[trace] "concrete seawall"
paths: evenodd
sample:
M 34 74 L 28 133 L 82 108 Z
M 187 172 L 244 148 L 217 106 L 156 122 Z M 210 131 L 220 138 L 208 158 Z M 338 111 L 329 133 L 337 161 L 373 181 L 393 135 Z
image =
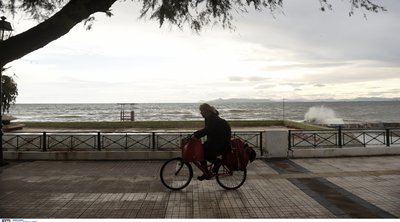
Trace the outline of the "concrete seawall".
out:
M 182 153 L 179 151 L 52 151 L 48 152 L 28 151 L 4 151 L 4 158 L 10 160 L 158 160 L 169 159 L 175 157 L 179 157 Z

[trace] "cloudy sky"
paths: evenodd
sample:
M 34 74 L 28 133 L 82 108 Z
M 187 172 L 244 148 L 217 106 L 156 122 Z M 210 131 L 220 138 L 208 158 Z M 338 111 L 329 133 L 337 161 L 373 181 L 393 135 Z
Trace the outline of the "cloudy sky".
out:
M 396 0 L 374 1 L 386 7 L 389 11 L 377 14 L 368 13 L 365 19 L 361 10 L 356 12 L 354 16 L 349 17 L 350 6 L 347 1 L 333 1 L 333 11 L 320 12 L 319 0 L 285 0 L 283 10 L 272 14 L 267 10 L 236 15 L 235 23 L 235 31 L 225 30 L 218 26 L 207 26 L 201 33 L 197 34 L 187 28 L 181 30 L 167 24 L 160 28 L 157 22 L 139 18 L 139 5 L 131 2 L 117 3 L 113 6 L 114 17 L 109 18 L 102 14 L 95 15 L 97 20 L 89 32 L 83 24 L 79 24 L 65 36 L 34 52 L 10 64 L 9 74 L 15 72 L 19 90 L 18 103 L 106 103 L 129 102 L 195 102 L 220 98 L 295 99 L 349 99 L 359 97 L 384 97 L 389 98 L 400 97 L 400 1 Z M 16 33 L 20 33 L 30 27 L 33 23 L 17 16 L 11 21 Z

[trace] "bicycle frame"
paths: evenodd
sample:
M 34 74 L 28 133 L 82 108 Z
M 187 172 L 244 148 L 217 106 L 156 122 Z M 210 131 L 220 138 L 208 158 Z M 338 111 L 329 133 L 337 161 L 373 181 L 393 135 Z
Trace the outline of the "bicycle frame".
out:
M 192 163 L 200 170 L 206 175 L 211 176 L 216 176 L 216 175 L 220 176 L 227 175 L 231 175 L 231 171 L 223 164 L 219 167 L 223 167 L 225 169 L 224 172 L 225 173 L 216 173 L 216 174 L 212 172 L 212 167 L 213 169 L 214 165 L 213 163 L 207 165 L 207 170 L 204 169 L 200 162 L 201 161 L 192 161 L 187 163 Z

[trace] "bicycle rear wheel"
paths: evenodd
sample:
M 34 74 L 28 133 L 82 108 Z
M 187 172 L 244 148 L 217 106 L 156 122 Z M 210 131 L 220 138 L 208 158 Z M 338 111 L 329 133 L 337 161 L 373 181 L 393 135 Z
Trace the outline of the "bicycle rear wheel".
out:
M 163 185 L 172 190 L 180 190 L 186 187 L 190 182 L 193 176 L 193 170 L 190 164 L 186 162 L 183 162 L 182 158 L 178 157 L 179 158 L 174 158 L 169 160 L 165 162 L 161 168 L 160 173 L 160 178 Z
M 218 184 L 225 189 L 229 190 L 233 190 L 238 188 L 242 186 L 244 183 L 246 179 L 247 173 L 247 169 L 245 169 L 241 171 L 232 171 L 228 169 L 225 165 L 221 165 L 218 170 L 218 174 L 216 175 L 216 179 Z

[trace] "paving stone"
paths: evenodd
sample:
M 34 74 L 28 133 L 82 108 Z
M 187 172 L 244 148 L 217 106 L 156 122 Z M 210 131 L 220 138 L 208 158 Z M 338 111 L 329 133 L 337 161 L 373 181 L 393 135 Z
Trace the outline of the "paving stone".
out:
M 400 165 L 397 156 L 384 156 L 380 157 L 322 158 L 283 160 L 273 160 L 277 163 L 291 163 L 291 167 L 299 167 L 295 172 L 287 173 L 268 164 L 269 160 L 258 159 L 248 166 L 248 176 L 244 185 L 236 190 L 225 190 L 219 186 L 215 180 L 197 181 L 196 177 L 202 173 L 195 168 L 193 179 L 188 187 L 180 191 L 170 191 L 160 183 L 159 174 L 163 161 L 38 161 L 14 162 L 9 166 L 0 168 L 0 218 L 244 218 L 326 218 L 351 217 L 345 212 L 335 209 L 329 199 L 324 201 L 317 191 L 305 186 L 304 181 L 320 184 L 324 186 L 334 186 L 341 191 L 338 198 L 357 198 L 356 203 L 368 203 L 367 210 L 375 211 L 378 209 L 387 214 L 376 214 L 385 217 L 400 217 Z

